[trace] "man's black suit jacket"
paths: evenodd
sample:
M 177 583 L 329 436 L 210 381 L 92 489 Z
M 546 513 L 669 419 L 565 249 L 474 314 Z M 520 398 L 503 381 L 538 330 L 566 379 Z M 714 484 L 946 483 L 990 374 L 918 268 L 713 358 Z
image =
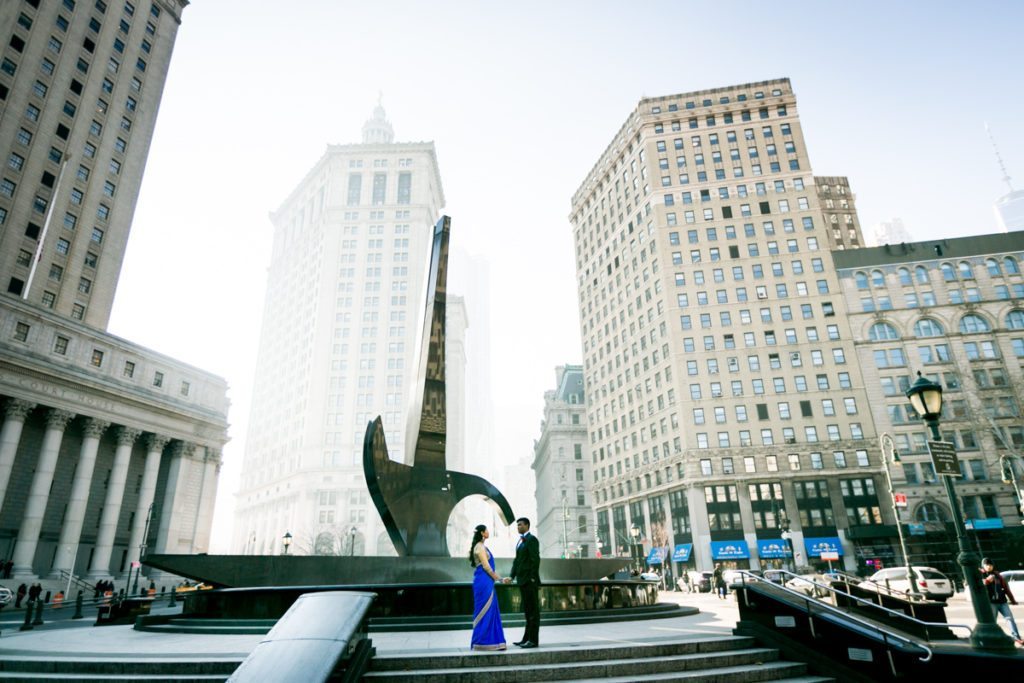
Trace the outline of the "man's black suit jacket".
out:
M 516 554 L 510 575 L 518 584 L 532 583 L 539 584 L 540 580 L 539 574 L 540 556 L 539 540 L 528 532 L 523 538 L 523 542 L 517 545 Z

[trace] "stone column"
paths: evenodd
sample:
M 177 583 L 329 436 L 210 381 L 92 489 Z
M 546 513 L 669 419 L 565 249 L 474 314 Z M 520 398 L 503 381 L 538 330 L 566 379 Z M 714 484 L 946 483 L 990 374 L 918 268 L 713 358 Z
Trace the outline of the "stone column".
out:
M 83 439 L 59 538 L 57 551 L 49 578 L 61 578 L 60 574 L 61 570 L 74 573 L 80 538 L 85 516 L 100 439 L 111 423 L 93 418 L 88 418 L 85 422 Z
M 750 567 L 760 569 L 760 559 L 756 552 L 757 546 L 756 526 L 754 520 L 751 501 L 747 484 L 741 480 L 736 482 L 736 487 L 742 527 L 741 534 L 751 556 Z
M 178 544 L 182 512 L 182 502 L 185 497 L 184 485 L 187 481 L 190 460 L 195 450 L 195 444 L 178 441 L 172 446 L 170 455 L 171 459 L 168 469 L 163 502 L 159 517 L 159 529 L 154 550 L 158 554 L 179 552 Z M 167 580 L 175 581 L 174 575 L 160 570 L 151 570 L 146 576 L 159 584 Z
M 33 568 L 34 560 L 47 503 L 65 429 L 68 423 L 75 417 L 74 413 L 58 409 L 51 409 L 46 418 L 47 425 L 36 466 L 12 559 L 14 563 L 12 578 L 21 579 L 37 579 Z
M 165 485 L 165 491 L 160 518 L 159 531 L 155 551 L 162 554 L 176 548 L 177 541 L 180 536 L 179 529 L 181 511 L 181 501 L 184 497 L 183 486 L 187 479 L 189 462 L 196 448 L 195 444 L 179 441 L 174 444 L 171 453 L 171 460 Z
M 199 498 L 199 508 L 197 512 L 192 536 L 191 553 L 203 553 L 208 552 L 219 475 L 221 463 L 221 452 L 207 447 L 204 462 L 204 467 Z
M 693 544 L 691 559 L 696 569 L 706 571 L 713 569 L 714 563 L 710 553 L 710 544 L 711 540 L 709 520 L 705 495 L 705 487 L 701 485 L 688 484 L 688 498 Z
M 170 438 L 156 434 L 149 434 L 146 438 L 147 453 L 144 467 L 144 471 L 129 541 L 127 556 L 129 568 L 131 563 L 139 560 L 142 553 L 142 548 L 146 541 L 147 534 L 159 471 L 162 453 Z
M 117 432 L 117 447 L 110 477 L 108 482 L 105 501 L 102 509 L 98 534 L 93 555 L 93 562 L 88 575 L 89 580 L 110 578 L 109 565 L 122 504 L 132 451 L 133 444 L 141 433 L 139 430 L 121 426 Z
M 19 399 L 12 399 L 5 405 L 5 420 L 0 435 L 0 510 L 2 510 L 6 492 L 10 479 L 20 440 L 21 433 L 28 414 L 36 407 L 35 403 Z

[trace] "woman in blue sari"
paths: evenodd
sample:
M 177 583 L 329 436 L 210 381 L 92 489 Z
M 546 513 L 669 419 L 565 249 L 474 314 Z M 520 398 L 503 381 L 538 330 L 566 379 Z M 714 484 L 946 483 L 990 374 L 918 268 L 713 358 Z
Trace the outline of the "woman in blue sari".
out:
M 490 535 L 485 525 L 476 526 L 469 556 L 470 563 L 474 567 L 473 590 L 474 602 L 471 647 L 475 650 L 494 651 L 507 649 L 496 594 L 495 585 L 503 580 L 496 572 L 493 556 L 486 547 L 485 541 Z

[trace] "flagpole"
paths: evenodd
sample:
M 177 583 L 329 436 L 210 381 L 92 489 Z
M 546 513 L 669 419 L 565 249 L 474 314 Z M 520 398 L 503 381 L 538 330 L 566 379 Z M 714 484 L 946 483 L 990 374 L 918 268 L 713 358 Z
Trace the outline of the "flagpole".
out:
M 41 260 L 44 243 L 52 218 L 56 204 L 56 199 L 58 195 L 67 166 L 72 156 L 68 155 L 61 168 L 54 191 L 52 195 L 50 203 L 41 233 L 39 237 L 35 256 L 32 263 L 25 288 L 23 294 L 23 300 L 27 300 L 37 270 L 38 264 Z

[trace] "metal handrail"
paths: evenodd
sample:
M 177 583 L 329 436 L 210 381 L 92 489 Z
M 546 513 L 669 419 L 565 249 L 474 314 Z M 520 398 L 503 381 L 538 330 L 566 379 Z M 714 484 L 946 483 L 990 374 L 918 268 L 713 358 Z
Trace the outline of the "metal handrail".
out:
M 777 584 L 745 571 L 739 571 L 740 576 L 750 577 L 754 583 L 761 582 L 770 585 L 775 589 L 794 595 L 805 602 L 809 616 L 812 612 L 812 603 L 817 606 L 827 611 L 833 612 L 879 633 L 883 636 L 883 642 L 887 643 L 887 637 L 902 642 L 908 647 L 921 649 L 926 653 L 926 657 L 919 657 L 920 661 L 927 663 L 933 658 L 933 650 L 928 646 L 866 620 L 839 608 L 820 601 L 783 585 Z M 837 592 L 829 586 L 824 586 L 784 570 L 779 570 L 788 575 L 802 579 L 814 585 L 820 586 L 832 592 Z M 902 617 L 919 621 L 902 613 L 895 613 Z M 935 624 L 941 626 L 950 626 L 947 624 Z M 744 592 L 744 600 L 747 600 L 747 596 Z M 851 598 L 858 599 L 851 596 L 844 594 Z M 875 607 L 874 603 L 868 603 Z M 924 624 L 927 622 L 918 622 Z
M 966 624 L 953 624 L 945 622 L 926 622 L 904 612 L 892 609 L 865 599 L 835 589 L 830 586 L 818 583 L 804 577 L 785 570 L 776 570 L 794 577 L 835 594 L 842 594 L 844 598 L 869 605 L 874 609 L 881 610 L 899 618 L 911 621 L 923 626 L 954 628 L 963 628 L 973 634 L 973 627 Z M 773 583 L 753 574 L 749 574 L 752 578 L 783 588 L 788 591 L 799 593 L 782 585 Z M 851 576 L 841 572 L 838 572 L 846 577 Z M 740 571 L 741 575 L 749 573 Z M 803 595 L 800 597 L 808 597 Z

